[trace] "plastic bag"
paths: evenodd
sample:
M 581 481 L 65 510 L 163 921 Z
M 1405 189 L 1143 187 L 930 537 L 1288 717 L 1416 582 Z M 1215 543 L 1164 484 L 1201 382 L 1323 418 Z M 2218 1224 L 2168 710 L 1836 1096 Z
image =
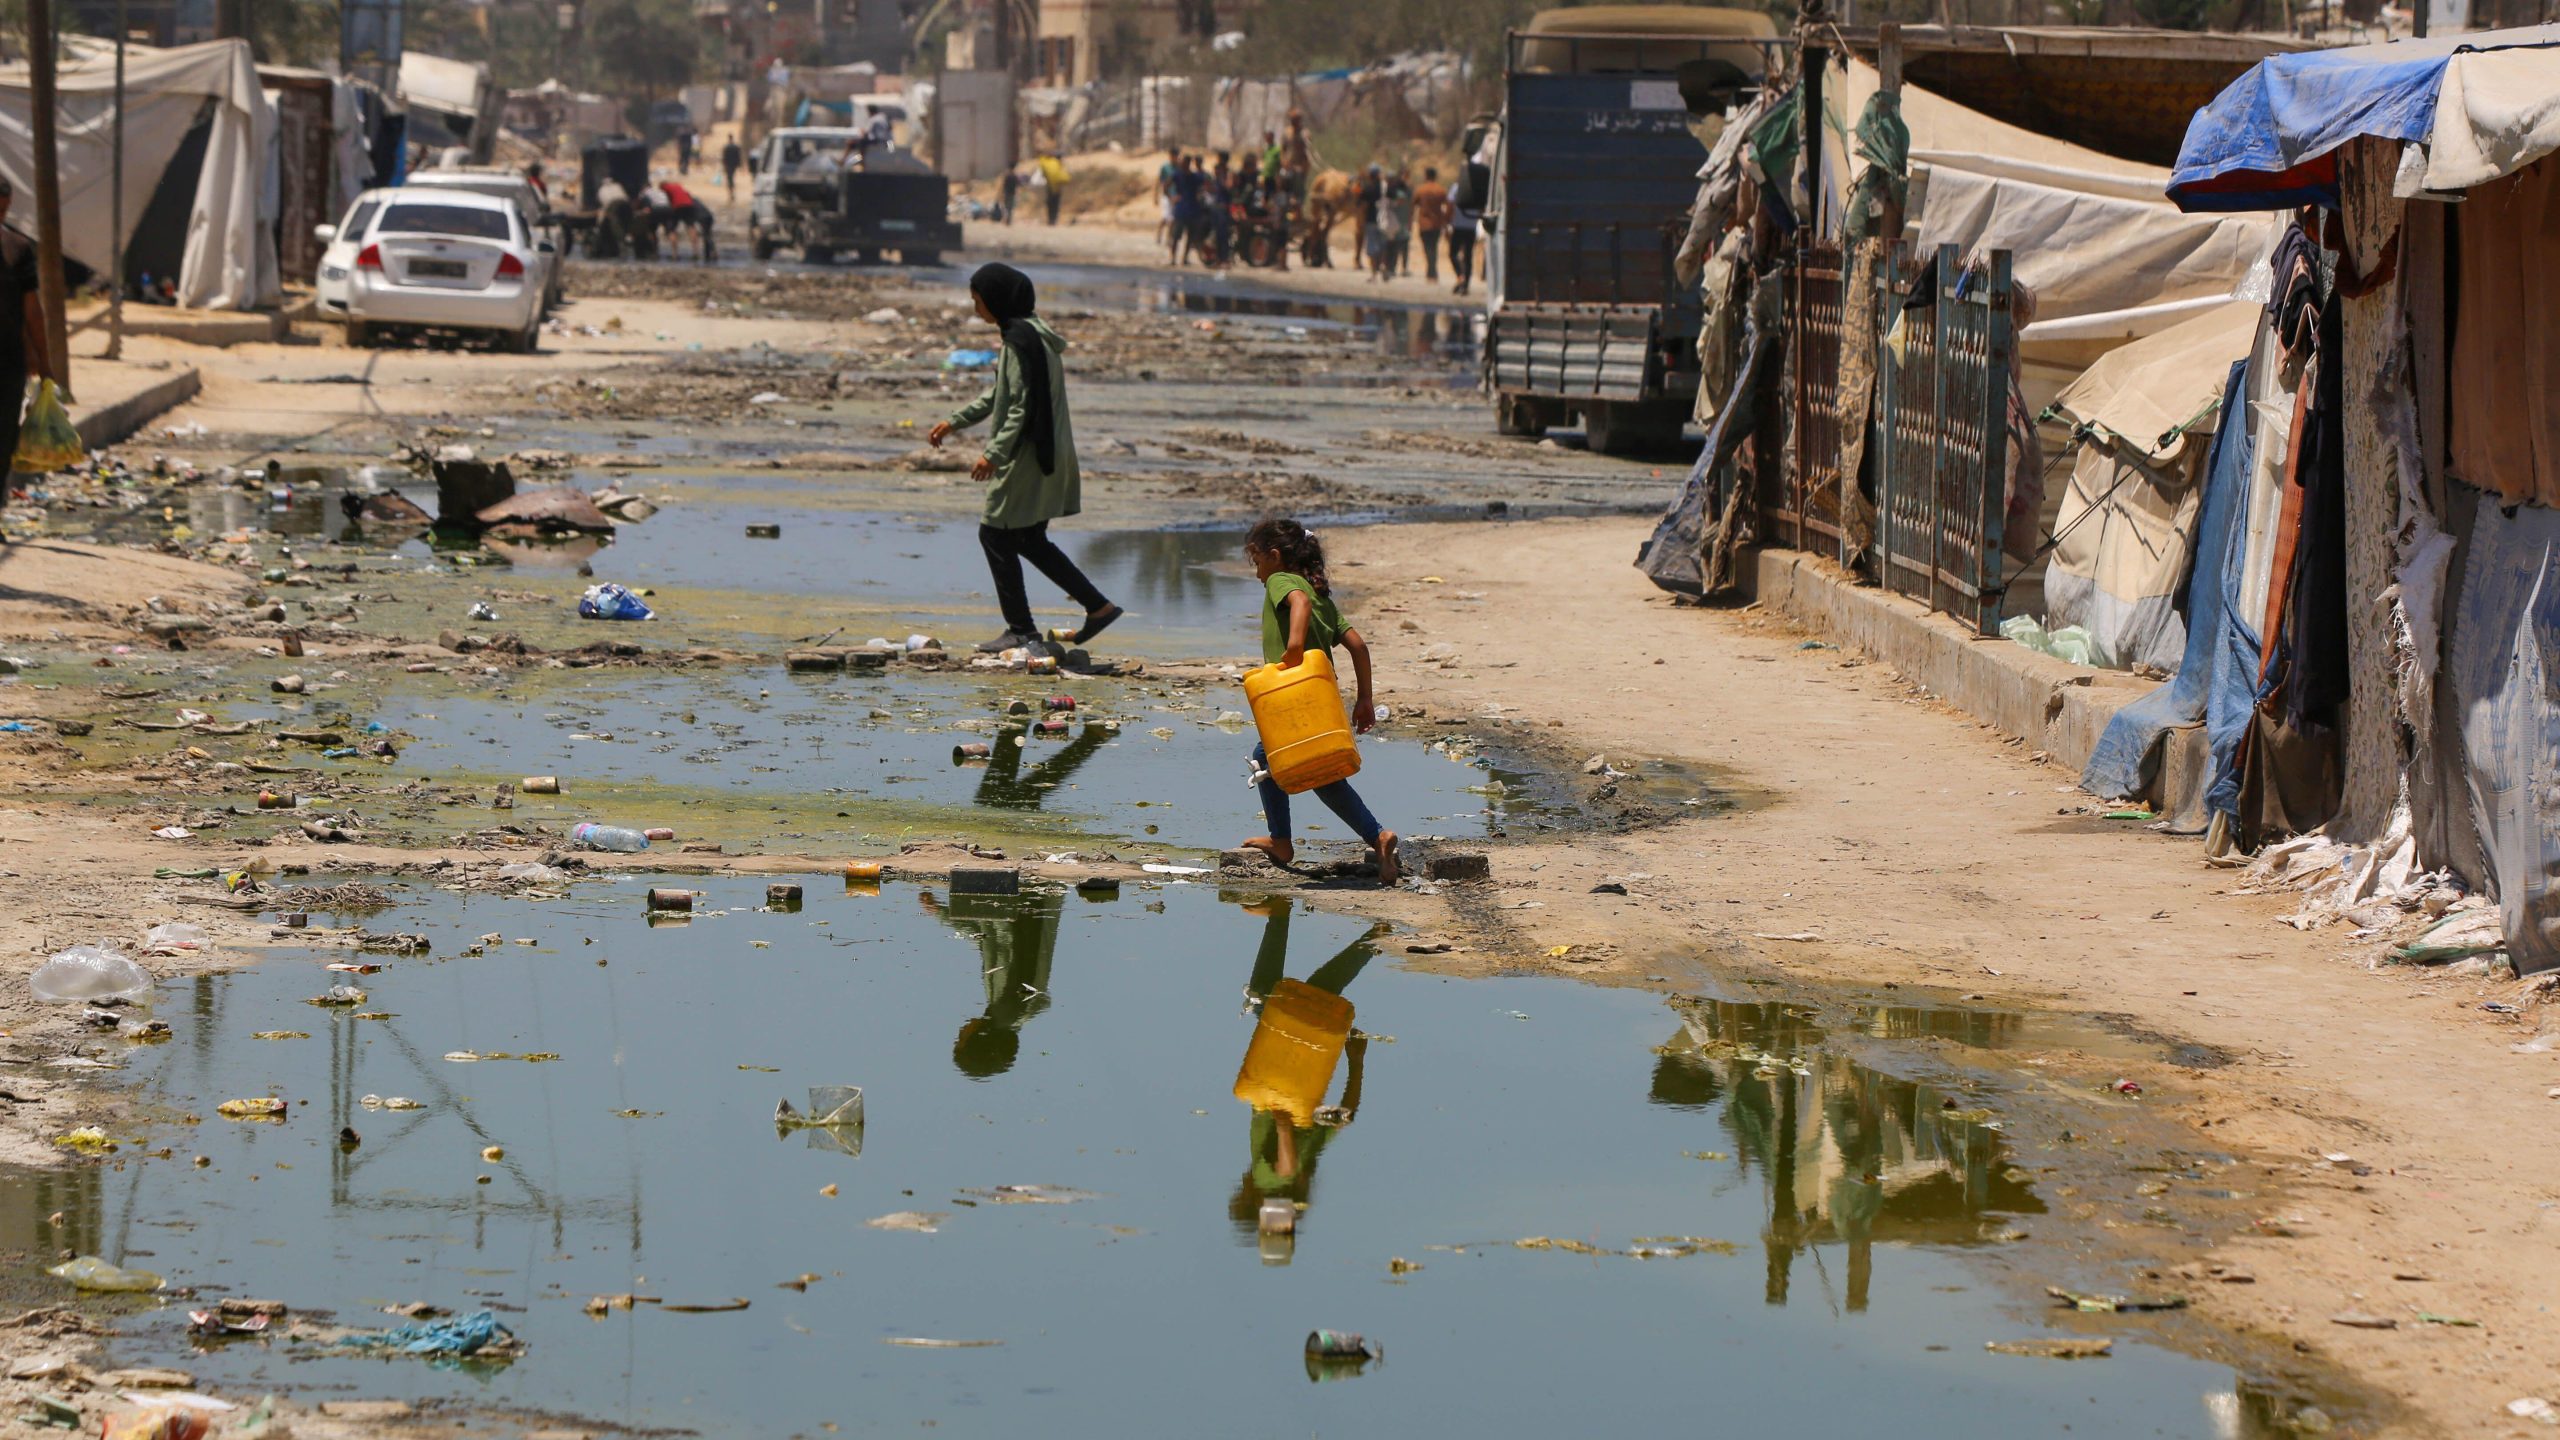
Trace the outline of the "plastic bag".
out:
M 605 582 L 588 587 L 579 601 L 578 612 L 582 618 L 614 620 L 646 620 L 654 618 L 652 610 L 632 592 L 617 583 Z
M 206 933 L 201 926 L 186 922 L 166 922 L 152 927 L 145 936 L 146 953 L 169 954 L 200 949 L 207 943 Z
M 64 406 L 56 382 L 48 379 L 41 381 L 35 398 L 27 407 L 11 469 L 18 473 L 39 474 L 75 468 L 85 459 L 85 447 Z
M 44 1003 L 95 1003 L 105 1001 L 135 1002 L 146 998 L 154 981 L 147 970 L 121 954 L 97 946 L 80 945 L 55 954 L 33 972 L 28 983 L 35 998 Z
M 162 1277 L 146 1270 L 121 1268 L 94 1256 L 82 1256 L 47 1269 L 47 1273 L 70 1282 L 79 1290 L 106 1293 L 143 1293 L 157 1290 L 163 1283 Z

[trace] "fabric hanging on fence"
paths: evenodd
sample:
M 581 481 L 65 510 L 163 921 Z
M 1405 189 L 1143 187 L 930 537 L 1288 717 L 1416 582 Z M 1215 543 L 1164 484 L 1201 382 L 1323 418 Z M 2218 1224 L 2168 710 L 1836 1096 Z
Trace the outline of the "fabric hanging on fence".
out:
M 1843 241 L 1852 242 L 1877 234 L 1886 207 L 1898 209 L 1907 201 L 1910 133 L 1901 116 L 1898 95 L 1881 89 L 1870 98 L 1856 126 L 1857 155 L 1866 162 L 1853 179 L 1844 220 Z
M 1872 551 L 1875 539 L 1876 513 L 1867 458 L 1877 375 L 1875 355 L 1881 329 L 1876 287 L 1885 247 L 1881 240 L 1856 240 L 1843 255 L 1842 318 L 1836 398 L 1841 451 L 1841 470 L 1837 488 L 1844 563 L 1855 565 Z
M 2346 610 L 2346 455 L 2342 299 L 2334 293 L 2322 310 L 2315 389 L 2296 477 L 2303 502 L 2278 656 L 2281 671 L 2271 667 L 2270 681 L 2284 695 L 2286 719 L 2298 729 L 2321 718 L 2347 698 L 2350 680 Z
M 1706 265 L 1700 283 L 1702 314 L 1696 348 L 1700 363 L 1700 378 L 1692 416 L 1702 428 L 1712 423 L 1728 391 L 1739 362 L 1741 341 L 1754 280 L 1750 231 L 1746 226 L 1729 229 Z
M 2457 299 L 2451 361 L 2451 474 L 2508 500 L 2560 506 L 2560 371 L 2560 158 L 2548 158 L 2508 177 L 2480 185 L 2454 215 Z
M 1781 272 L 1759 280 L 1740 342 L 1743 358 L 1679 495 L 1640 548 L 1635 563 L 1658 588 L 1701 599 L 1732 584 L 1734 559 L 1747 519 L 1757 508 L 1748 495 L 1728 500 L 1730 473 L 1742 441 L 1758 431 L 1760 381 L 1778 349 Z
M 1764 91 L 1729 117 L 1726 126 L 1697 175 L 1699 186 L 1692 207 L 1686 233 L 1675 259 L 1675 276 L 1683 286 L 1698 282 L 1707 259 L 1736 220 L 1750 217 L 1737 215 L 1737 202 L 1745 177 L 1743 159 L 1747 143 L 1776 97 Z
M 2491 497 L 2480 502 L 2473 520 L 2448 659 L 2449 677 L 2459 715 L 2472 813 L 2490 868 L 2488 882 L 2499 901 L 2504 934 L 2517 971 L 2526 975 L 2560 966 L 2560 784 L 2560 621 L 2560 511 L 2533 505 L 2501 507 Z
M 2272 326 L 2260 329 L 2250 361 L 2246 399 L 2248 444 L 2243 512 L 2236 518 L 2221 568 L 2223 627 L 2212 657 L 2206 723 L 2212 770 L 2204 803 L 2208 816 L 2237 817 L 2241 752 L 2258 699 L 2264 670 L 2264 646 L 2259 622 L 2267 607 L 2285 481 L 2283 466 L 2289 446 L 2294 402 L 2283 350 Z
M 2250 360 L 2235 361 L 2227 371 L 2220 416 L 2206 465 L 2202 518 L 2196 529 L 2195 559 L 2186 591 L 2187 624 L 2184 651 L 2169 682 L 2120 710 L 2109 722 L 2083 771 L 2082 789 L 2106 799 L 2150 794 L 2155 788 L 2161 740 L 2172 730 L 2193 727 L 2206 720 L 2216 675 L 2216 653 L 2225 647 L 2228 570 L 2235 552 L 2234 539 L 2247 506 L 2251 419 L 2246 402 Z M 2205 792 L 2155 797 L 2174 830 L 2190 833 L 2204 828 Z

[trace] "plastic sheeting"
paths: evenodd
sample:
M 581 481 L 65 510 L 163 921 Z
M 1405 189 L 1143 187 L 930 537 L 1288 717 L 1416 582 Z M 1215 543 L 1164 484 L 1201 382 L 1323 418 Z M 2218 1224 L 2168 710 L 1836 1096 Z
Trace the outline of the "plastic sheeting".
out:
M 2560 599 L 2560 511 L 2529 505 L 2508 510 L 2484 501 L 2474 517 L 2446 667 L 2460 721 L 2473 819 L 2489 861 L 2489 882 L 2498 899 L 2509 952 L 2520 975 L 2560 967 L 2560 778 Z
M 2226 571 L 2236 553 L 2233 543 L 2246 509 L 2250 453 L 2248 392 L 2249 361 L 2231 363 L 2226 373 L 2220 420 L 2207 464 L 2201 520 L 2196 531 L 2195 560 L 2186 590 L 2187 623 L 2183 655 L 2172 678 L 2156 690 L 2118 711 L 2102 734 L 2082 775 L 2082 788 L 2103 798 L 2145 795 L 2153 789 L 2161 740 L 2171 731 L 2205 722 L 2216 672 L 2216 651 L 2224 645 L 2227 609 Z M 2175 830 L 2195 831 L 2203 829 L 2203 794 L 2158 797 Z
M 2191 121 L 2168 192 L 2182 208 L 2194 211 L 2264 210 L 2337 202 L 2336 151 L 2359 135 L 2427 145 L 2424 188 L 2459 190 L 2506 173 L 2560 148 L 2560 50 L 2525 47 L 2560 46 L 2560 24 L 2272 56 L 2253 67 Z
M 189 218 L 176 298 L 185 307 L 243 309 L 275 303 L 282 295 L 270 222 L 275 218 L 265 179 L 278 121 L 263 92 L 246 42 L 234 39 L 168 49 L 133 47 L 128 52 L 123 216 L 128 244 L 142 220 L 147 203 L 200 118 L 209 118 L 208 135 Z M 94 46 L 66 60 L 58 72 L 58 134 L 65 252 L 102 274 L 112 268 L 113 51 Z M 32 110 L 25 65 L 0 66 L 0 167 L 22 196 L 33 196 Z
M 2216 432 L 2210 429 L 2232 365 L 2245 358 L 2263 309 L 2247 302 L 2234 302 L 2154 336 L 2134 342 L 2100 359 L 2057 403 L 2079 433 L 2081 449 L 2054 529 L 2058 538 L 2045 584 L 2048 627 L 2082 626 L 2092 637 L 2097 664 L 2115 669 L 2142 663 L 2167 670 L 2191 649 L 2177 603 L 2195 544 L 2203 498 L 2198 460 Z

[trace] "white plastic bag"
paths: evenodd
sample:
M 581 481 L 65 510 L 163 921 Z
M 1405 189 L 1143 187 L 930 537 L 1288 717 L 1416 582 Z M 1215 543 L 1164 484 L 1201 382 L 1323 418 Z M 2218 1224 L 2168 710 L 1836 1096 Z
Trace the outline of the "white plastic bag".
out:
M 167 922 L 152 927 L 146 934 L 144 947 L 147 953 L 156 955 L 175 954 L 202 949 L 207 942 L 206 933 L 201 926 L 186 922 Z
M 99 946 L 80 945 L 55 954 L 35 970 L 28 981 L 35 999 L 48 1004 L 140 1001 L 148 995 L 153 982 L 149 972 L 125 956 Z

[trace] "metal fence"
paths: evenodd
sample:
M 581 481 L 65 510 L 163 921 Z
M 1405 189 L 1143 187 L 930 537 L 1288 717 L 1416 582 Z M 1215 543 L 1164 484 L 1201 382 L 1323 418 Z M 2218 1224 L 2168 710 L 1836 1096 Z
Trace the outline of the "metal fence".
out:
M 1798 248 L 1789 285 L 1788 328 L 1795 369 L 1792 401 L 1796 464 L 1778 471 L 1777 483 L 1762 492 L 1760 534 L 1764 541 L 1841 556 L 1841 436 L 1838 401 L 1844 320 L 1843 255 L 1838 248 L 1809 240 Z
M 1875 467 L 1879 521 L 1877 575 L 1883 587 L 1964 620 L 1985 636 L 1996 632 L 2000 616 L 1999 573 L 2008 453 L 2006 411 L 2014 337 L 2011 312 L 2011 256 L 1995 250 L 1984 267 L 1968 273 L 1953 246 L 1941 246 L 1933 257 L 1915 258 L 1898 246 L 1886 258 L 1883 279 L 1888 333 L 1899 314 L 1900 334 L 1888 334 L 1878 356 Z M 1935 303 L 1905 311 L 1900 306 L 1926 268 L 1934 270 Z

